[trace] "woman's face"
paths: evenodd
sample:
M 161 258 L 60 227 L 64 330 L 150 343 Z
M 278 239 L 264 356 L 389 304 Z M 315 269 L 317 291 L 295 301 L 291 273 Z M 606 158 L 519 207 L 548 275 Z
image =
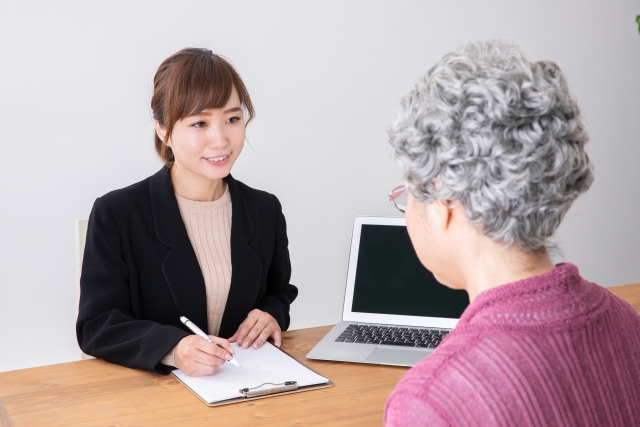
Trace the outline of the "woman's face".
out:
M 433 272 L 434 259 L 433 248 L 435 247 L 434 236 L 433 223 L 429 221 L 428 216 L 431 205 L 425 205 L 420 203 L 409 194 L 405 214 L 407 226 L 407 230 L 413 246 L 420 261 L 426 268 Z M 427 243 L 432 241 L 432 244 Z
M 188 172 L 213 180 L 224 178 L 229 174 L 233 165 L 243 149 L 245 137 L 245 122 L 240 100 L 235 87 L 225 107 L 214 109 L 208 109 L 196 114 L 177 121 L 167 145 L 171 147 L 175 160 L 175 167 L 182 169 L 181 173 Z
M 455 238 L 451 233 L 451 229 L 446 227 L 444 221 L 449 221 L 449 217 L 443 217 L 449 213 L 448 208 L 441 202 L 433 202 L 429 204 L 422 204 L 416 200 L 409 194 L 405 213 L 407 228 L 412 244 L 421 263 L 431 272 L 440 283 L 455 289 L 461 288 L 456 262 L 458 248 L 456 246 Z

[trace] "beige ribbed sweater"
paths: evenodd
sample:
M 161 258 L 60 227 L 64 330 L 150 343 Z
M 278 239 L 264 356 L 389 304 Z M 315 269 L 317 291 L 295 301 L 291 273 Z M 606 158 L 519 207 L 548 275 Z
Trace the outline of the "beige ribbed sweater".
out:
M 218 334 L 230 287 L 232 270 L 230 242 L 232 217 L 232 208 L 228 185 L 221 199 L 208 202 L 195 201 L 184 198 L 176 194 L 177 200 L 181 215 L 186 227 L 187 233 L 201 268 L 206 288 L 208 332 L 211 336 Z M 173 350 L 160 362 L 166 365 L 175 366 L 174 352 Z

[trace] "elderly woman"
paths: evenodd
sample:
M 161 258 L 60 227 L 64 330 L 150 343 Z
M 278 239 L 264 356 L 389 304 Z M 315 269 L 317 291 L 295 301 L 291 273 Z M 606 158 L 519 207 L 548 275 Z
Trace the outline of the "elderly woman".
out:
M 593 180 L 592 166 L 584 149 L 588 136 L 560 68 L 552 61 L 529 62 L 515 43 L 497 41 L 468 44 L 458 51 L 444 56 L 408 94 L 390 131 L 391 144 L 405 172 L 405 187 L 391 193 L 400 209 L 405 210 L 408 231 L 419 258 L 443 285 L 468 291 L 471 303 L 461 316 L 458 326 L 433 354 L 408 371 L 386 403 L 386 426 L 640 426 L 640 317 L 628 304 L 580 276 L 577 266 L 567 263 L 554 265 L 546 247 L 573 201 L 590 187 Z M 408 197 L 402 202 L 404 188 Z

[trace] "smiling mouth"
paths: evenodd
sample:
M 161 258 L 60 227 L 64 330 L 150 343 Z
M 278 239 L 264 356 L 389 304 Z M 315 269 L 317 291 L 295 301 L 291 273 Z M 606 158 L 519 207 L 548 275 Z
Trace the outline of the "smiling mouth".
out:
M 205 160 L 206 160 L 213 163 L 217 163 L 222 162 L 228 159 L 229 157 L 227 154 L 226 156 L 216 157 L 205 158 Z

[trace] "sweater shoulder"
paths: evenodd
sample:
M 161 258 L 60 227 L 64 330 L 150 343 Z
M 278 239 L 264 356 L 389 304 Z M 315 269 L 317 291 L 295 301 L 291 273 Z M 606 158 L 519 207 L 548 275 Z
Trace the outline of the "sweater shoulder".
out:
M 484 338 L 485 334 L 481 333 L 476 335 L 461 333 L 454 331 L 441 343 L 436 351 L 429 356 L 423 359 L 403 376 L 398 385 L 398 389 L 415 390 L 419 395 L 425 390 L 425 386 L 437 381 L 440 376 L 449 369 L 453 363 L 464 357 Z
M 450 335 L 439 345 L 437 350 L 429 356 L 423 359 L 403 376 L 386 402 L 385 411 L 385 425 L 397 427 L 402 426 L 451 426 L 450 416 L 439 405 L 435 396 L 438 392 L 434 392 L 434 388 L 439 388 L 443 381 L 447 382 L 455 365 L 460 359 L 464 359 L 468 353 L 476 344 L 479 338 L 464 334 Z

